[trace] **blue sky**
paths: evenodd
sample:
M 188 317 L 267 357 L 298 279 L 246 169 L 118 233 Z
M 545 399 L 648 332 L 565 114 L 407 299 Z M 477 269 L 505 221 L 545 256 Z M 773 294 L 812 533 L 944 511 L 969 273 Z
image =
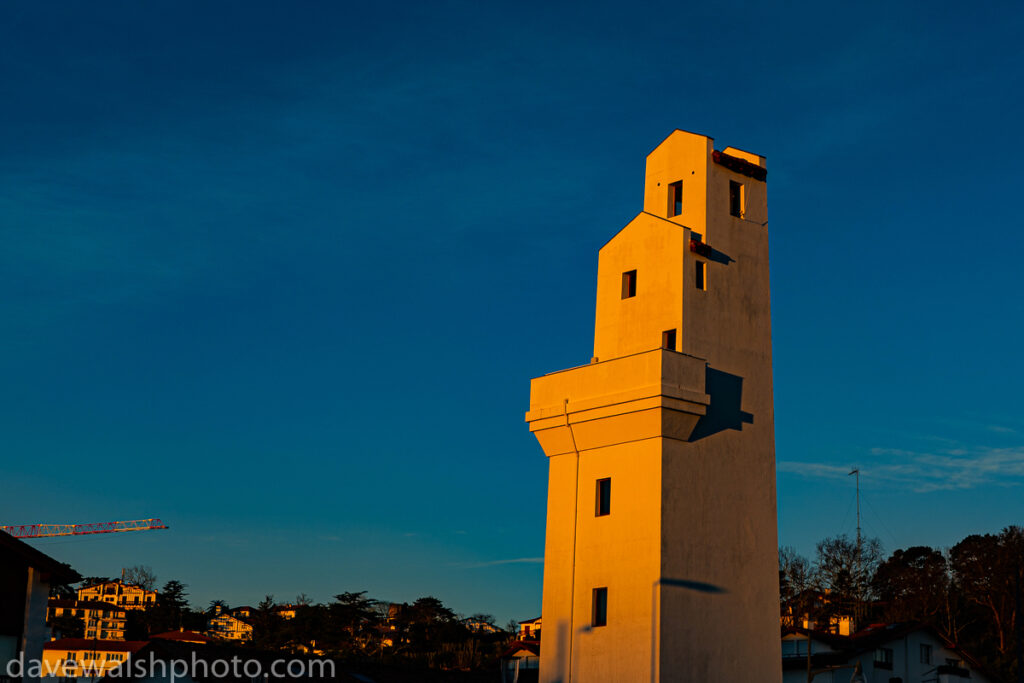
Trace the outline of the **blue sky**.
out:
M 284 601 L 303 591 L 319 601 L 350 589 L 397 601 L 433 594 L 460 612 L 524 619 L 540 613 L 547 462 L 523 422 L 531 377 L 590 359 L 597 249 L 641 208 L 644 155 L 677 126 L 768 156 L 780 541 L 810 554 L 817 539 L 854 529 L 852 465 L 863 469 L 864 527 L 890 550 L 915 544 L 951 545 L 965 535 L 1024 521 L 1024 432 L 1020 214 L 1023 9 L 1016 3 L 827 6 L 819 3 L 573 4 L 469 3 L 58 2 L 0 8 L 0 434 L 0 518 L 6 523 L 95 521 L 160 516 L 171 531 L 39 541 L 37 546 L 93 575 L 140 563 L 190 585 L 193 602 L 253 603 L 269 592 Z

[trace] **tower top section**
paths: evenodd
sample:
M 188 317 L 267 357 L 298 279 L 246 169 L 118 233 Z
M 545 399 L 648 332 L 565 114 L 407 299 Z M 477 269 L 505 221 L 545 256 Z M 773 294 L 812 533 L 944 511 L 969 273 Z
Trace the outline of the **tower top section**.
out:
M 767 222 L 766 165 L 765 157 L 730 147 L 717 151 L 712 138 L 676 129 L 647 156 L 643 212 L 623 228 L 600 250 L 593 358 L 603 361 L 661 348 L 709 358 L 717 347 L 707 343 L 718 335 L 703 333 L 743 313 L 744 307 L 767 292 L 767 282 L 757 284 L 739 276 L 761 266 L 767 274 L 767 244 L 765 228 Z

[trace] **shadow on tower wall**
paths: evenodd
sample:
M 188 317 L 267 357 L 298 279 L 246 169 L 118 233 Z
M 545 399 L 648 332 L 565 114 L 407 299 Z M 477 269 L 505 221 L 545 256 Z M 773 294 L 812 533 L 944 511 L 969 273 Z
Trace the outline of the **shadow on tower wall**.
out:
M 700 418 L 690 437 L 691 442 L 704 438 L 728 429 L 741 430 L 744 423 L 753 424 L 753 414 L 742 411 L 742 377 L 708 367 L 706 367 L 705 389 L 710 398 L 706 415 Z

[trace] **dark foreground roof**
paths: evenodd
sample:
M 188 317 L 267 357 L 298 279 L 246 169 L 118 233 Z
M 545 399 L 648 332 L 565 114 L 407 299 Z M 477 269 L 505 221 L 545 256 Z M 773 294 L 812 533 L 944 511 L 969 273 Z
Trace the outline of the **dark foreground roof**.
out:
M 30 566 L 46 575 L 49 583 L 71 583 L 81 580 L 81 576 L 68 565 L 57 561 L 28 544 L 16 538 L 5 532 L 0 531 L 0 562 Z

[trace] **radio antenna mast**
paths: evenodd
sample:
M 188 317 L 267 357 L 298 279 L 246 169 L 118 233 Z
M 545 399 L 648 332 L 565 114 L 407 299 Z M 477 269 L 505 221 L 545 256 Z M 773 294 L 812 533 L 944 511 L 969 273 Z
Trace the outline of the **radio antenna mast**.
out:
M 856 483 L 856 513 L 857 517 L 856 538 L 857 547 L 859 556 L 861 545 L 862 532 L 861 527 L 861 521 L 859 497 L 859 475 L 860 473 L 859 468 L 854 468 L 847 476 L 855 475 Z

